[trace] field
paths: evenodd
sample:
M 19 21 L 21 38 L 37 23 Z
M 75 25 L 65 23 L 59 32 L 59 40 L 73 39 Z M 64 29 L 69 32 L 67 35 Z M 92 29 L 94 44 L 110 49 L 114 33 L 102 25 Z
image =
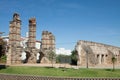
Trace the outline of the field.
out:
M 8 67 L 4 69 L 0 69 L 0 73 L 14 74 L 31 75 L 46 76 L 52 76 L 67 77 L 120 77 L 120 69 L 115 69 L 117 70 L 113 71 L 110 69 L 87 69 L 83 68 L 77 69 L 72 69 L 58 68 L 54 68 L 44 67 L 46 68 L 40 67 Z

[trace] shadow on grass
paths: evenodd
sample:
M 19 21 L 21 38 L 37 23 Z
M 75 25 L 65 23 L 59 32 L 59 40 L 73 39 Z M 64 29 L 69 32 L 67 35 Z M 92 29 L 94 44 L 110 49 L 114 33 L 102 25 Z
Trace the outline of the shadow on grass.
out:
M 49 69 L 53 68 L 55 67 L 43 67 Z
M 0 71 L 2 69 L 6 69 L 6 65 L 0 64 Z
M 112 69 L 104 69 L 107 71 L 112 71 Z
M 63 67 L 59 67 L 59 69 L 60 69 L 64 72 L 68 71 L 67 70 L 67 68 Z M 45 67 L 43 68 L 52 69 L 56 67 L 54 67 Z

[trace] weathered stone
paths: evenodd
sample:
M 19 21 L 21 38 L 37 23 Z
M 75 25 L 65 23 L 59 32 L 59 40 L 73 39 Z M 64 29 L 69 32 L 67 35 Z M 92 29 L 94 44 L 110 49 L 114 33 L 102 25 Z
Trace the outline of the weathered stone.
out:
M 120 56 L 119 57 L 120 53 L 120 48 L 118 47 L 107 45 L 99 43 L 86 41 L 78 41 L 76 47 L 76 49 L 78 53 L 79 58 L 78 59 L 78 63 L 77 61 L 78 65 L 84 66 L 87 65 L 87 61 L 89 66 L 104 65 L 111 65 L 112 63 L 111 59 L 113 58 L 111 57 L 115 56 L 117 59 L 117 63 L 115 63 L 120 65 L 120 58 L 119 60 Z M 88 60 L 87 58 L 88 55 Z
M 26 63 L 36 63 L 37 59 L 36 60 L 37 53 L 40 53 L 39 60 L 42 60 L 40 61 L 44 63 L 48 63 L 50 62 L 48 58 L 49 57 L 48 54 L 50 50 L 55 50 L 55 39 L 54 35 L 50 32 L 46 31 L 43 31 L 42 36 L 42 42 L 40 47 L 42 48 L 39 50 L 35 48 L 36 40 L 36 19 L 34 18 L 29 19 L 29 35 L 27 43 L 25 47 L 22 47 L 20 43 L 21 41 L 21 21 L 19 16 L 20 15 L 16 13 L 13 15 L 13 19 L 14 20 L 10 21 L 10 27 L 9 31 L 10 29 L 9 36 L 9 48 L 10 46 L 9 51 L 7 57 L 7 64 L 11 65 L 12 64 L 20 64 L 21 62 Z M 23 55 L 27 58 L 21 58 L 23 52 L 25 54 Z
M 42 32 L 41 46 L 41 51 L 42 53 L 40 54 L 44 56 L 42 58 L 41 56 L 41 61 L 39 62 L 44 63 L 50 63 L 51 61 L 49 59 L 49 53 L 50 51 L 54 51 L 55 49 L 55 37 L 54 36 L 51 32 L 45 31 Z
M 36 38 L 36 19 L 35 18 L 31 18 L 30 20 L 29 18 L 29 34 L 28 47 L 33 48 L 31 47 L 35 48 Z

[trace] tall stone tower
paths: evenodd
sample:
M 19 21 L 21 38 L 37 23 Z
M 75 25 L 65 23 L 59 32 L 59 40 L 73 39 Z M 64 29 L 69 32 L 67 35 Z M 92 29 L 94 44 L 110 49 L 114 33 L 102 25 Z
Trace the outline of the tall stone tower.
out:
M 35 18 L 31 18 L 30 20 L 29 18 L 29 34 L 28 47 L 33 48 L 35 48 L 36 38 L 36 19 Z
M 21 21 L 19 15 L 20 14 L 14 13 L 13 18 L 12 22 L 11 20 L 10 22 L 10 26 L 9 39 L 9 44 L 12 45 L 20 46 L 21 34 Z
M 20 46 L 21 36 L 21 31 L 20 33 L 21 29 L 21 21 L 19 15 L 20 14 L 14 13 L 13 18 L 12 22 L 11 20 L 10 22 L 10 26 L 9 39 L 9 43 L 10 47 L 8 56 L 7 57 L 7 64 L 11 64 L 20 63 L 21 62 L 20 58 L 22 49 Z
M 42 34 L 42 38 L 41 42 L 42 42 L 41 48 L 45 50 L 51 50 L 49 49 L 54 50 L 55 48 L 55 39 L 54 35 L 50 32 L 46 31 L 43 31 Z
M 28 62 L 29 63 L 36 63 L 36 55 L 37 51 L 35 47 L 36 43 L 36 19 L 35 18 L 31 18 L 30 20 L 29 18 L 29 28 L 28 41 L 28 48 L 27 46 L 28 50 L 28 53 L 30 53 L 26 55 L 29 55 Z
M 42 32 L 41 46 L 41 50 L 44 55 L 41 59 L 41 61 L 39 62 L 44 63 L 51 63 L 50 57 L 51 53 L 54 53 L 55 51 L 55 37 L 54 36 L 51 32 L 45 31 Z M 51 56 L 54 58 L 55 59 L 55 56 Z M 54 63 L 56 61 L 54 60 L 53 60 Z

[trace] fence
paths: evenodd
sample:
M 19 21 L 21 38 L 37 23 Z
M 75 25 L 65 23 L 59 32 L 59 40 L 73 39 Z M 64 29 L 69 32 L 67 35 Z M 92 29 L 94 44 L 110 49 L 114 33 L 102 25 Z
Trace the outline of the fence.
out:
M 0 80 L 120 80 L 120 78 L 73 78 L 67 77 L 69 78 L 65 77 L 48 77 L 38 76 L 34 76 L 22 75 L 18 75 L 4 74 L 0 74 Z

